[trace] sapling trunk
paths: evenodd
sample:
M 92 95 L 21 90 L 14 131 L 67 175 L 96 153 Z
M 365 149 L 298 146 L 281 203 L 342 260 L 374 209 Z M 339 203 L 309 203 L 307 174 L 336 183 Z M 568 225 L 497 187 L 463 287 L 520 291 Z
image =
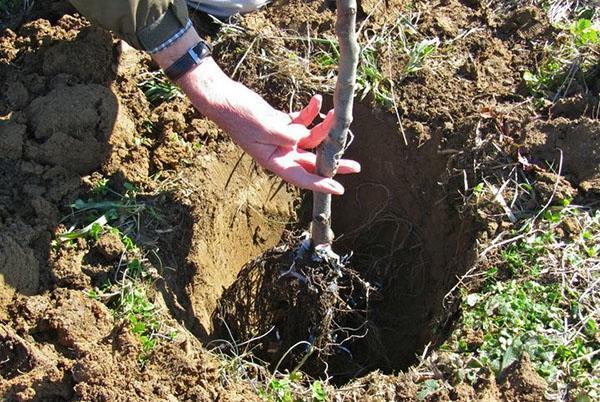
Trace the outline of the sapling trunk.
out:
M 344 152 L 350 125 L 352 121 L 353 101 L 359 52 L 355 29 L 357 8 L 356 0 L 336 0 L 336 33 L 338 40 L 340 57 L 338 69 L 338 75 L 334 95 L 334 102 L 335 116 L 333 124 L 328 136 L 317 149 L 317 157 L 316 170 L 319 175 L 326 177 L 333 177 L 336 172 L 339 162 Z M 311 239 L 313 246 L 319 245 L 330 244 L 333 240 L 334 235 L 331 229 L 331 195 L 313 192 L 313 215 L 311 227 Z

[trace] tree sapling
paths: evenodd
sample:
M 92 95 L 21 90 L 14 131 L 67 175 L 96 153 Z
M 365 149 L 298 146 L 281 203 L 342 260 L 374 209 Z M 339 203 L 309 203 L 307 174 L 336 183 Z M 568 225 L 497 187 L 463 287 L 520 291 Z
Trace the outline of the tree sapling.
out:
M 347 143 L 349 128 L 352 121 L 353 102 L 357 68 L 359 56 L 359 48 L 356 38 L 356 15 L 357 11 L 356 0 L 336 0 L 337 7 L 336 32 L 338 38 L 340 53 L 340 57 L 337 80 L 334 95 L 334 102 L 335 116 L 333 124 L 328 136 L 317 149 L 317 158 L 316 169 L 318 174 L 325 177 L 334 177 Z M 313 246 L 328 246 L 332 243 L 334 236 L 331 226 L 331 195 L 314 191 L 313 200 L 313 210 L 311 228 L 311 242 Z
M 245 265 L 234 284 L 223 293 L 218 311 L 213 318 L 216 328 L 226 323 L 225 334 L 234 339 L 259 339 L 260 347 L 253 346 L 253 352 L 262 359 L 281 363 L 286 368 L 299 367 L 310 374 L 322 373 L 325 367 L 338 368 L 342 371 L 353 370 L 351 346 L 365 338 L 372 326 L 367 317 L 370 293 L 374 289 L 347 265 L 348 259 L 336 255 L 331 249 L 333 234 L 331 227 L 331 195 L 315 192 L 311 227 L 310 248 L 308 239 L 298 248 L 289 247 L 296 239 L 290 239 Z M 340 66 L 334 96 L 335 118 L 327 138 L 317 149 L 317 174 L 333 178 L 343 153 L 348 144 L 349 127 L 352 121 L 353 100 L 359 51 L 355 32 L 356 0 L 337 0 L 337 14 L 336 29 L 340 50 Z

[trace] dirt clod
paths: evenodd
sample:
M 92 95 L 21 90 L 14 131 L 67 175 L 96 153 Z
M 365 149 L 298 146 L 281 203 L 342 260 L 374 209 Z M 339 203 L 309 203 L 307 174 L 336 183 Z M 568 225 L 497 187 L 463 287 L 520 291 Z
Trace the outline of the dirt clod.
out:
M 0 121 L 0 158 L 7 159 L 17 160 L 21 158 L 23 150 L 23 145 L 26 129 L 27 126 L 10 121 Z
M 528 356 L 525 352 L 522 358 L 506 368 L 503 374 L 504 379 L 500 386 L 501 391 L 506 401 L 511 402 L 534 402 L 543 400 L 547 385 L 544 379 L 540 377 L 532 367 Z
M 525 146 L 538 158 L 553 164 L 556 171 L 562 158 L 562 173 L 570 174 L 574 183 L 579 185 L 589 191 L 600 192 L 600 187 L 596 187 L 600 179 L 600 121 L 583 117 L 574 121 L 561 117 L 548 122 L 541 123 L 537 122 L 530 125 L 526 128 Z
M 115 233 L 109 232 L 101 236 L 96 243 L 95 247 L 98 252 L 105 258 L 110 262 L 117 260 L 121 255 L 125 249 L 125 247 L 119 236 Z
M 11 236 L 2 234 L 0 237 L 0 319 L 6 319 L 5 314 L 8 305 L 10 305 L 15 294 L 34 295 L 38 289 L 40 278 L 38 262 L 30 249 L 19 244 L 18 240 Z

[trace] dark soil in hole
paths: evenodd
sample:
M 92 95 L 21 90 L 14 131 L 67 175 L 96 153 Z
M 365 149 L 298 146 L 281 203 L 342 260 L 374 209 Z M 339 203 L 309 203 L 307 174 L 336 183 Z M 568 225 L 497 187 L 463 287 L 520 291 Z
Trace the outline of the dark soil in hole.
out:
M 334 341 L 335 349 L 309 356 L 302 369 L 314 375 L 323 375 L 324 369 L 339 382 L 379 369 L 388 372 L 408 367 L 427 343 L 437 344 L 444 338 L 452 311 L 444 308 L 444 297 L 473 261 L 474 227 L 471 217 L 460 214 L 453 205 L 458 194 L 448 172 L 448 157 L 438 152 L 439 139 L 432 138 L 422 146 L 410 145 L 406 146 L 393 117 L 360 104 L 355 107 L 355 123 L 352 130 L 364 134 L 356 138 L 347 155 L 362 162 L 365 170 L 354 177 L 343 178 L 347 191 L 344 197 L 336 198 L 333 207 L 333 227 L 338 237 L 333 249 L 342 254 L 353 253 L 350 264 L 356 272 L 349 270 L 337 294 L 339 298 L 333 326 L 328 321 L 326 308 L 335 305 L 330 292 L 323 288 L 319 297 L 307 290 L 315 283 L 306 277 L 311 268 L 294 267 L 296 277 L 286 273 L 293 264 L 292 252 L 272 251 L 245 266 L 234 283 L 223 295 L 214 323 L 218 336 L 242 342 L 269 333 L 258 341 L 257 354 L 277 365 L 282 358 L 283 367 L 293 368 L 310 349 L 297 346 L 298 341 L 322 346 L 326 335 L 321 332 L 323 328 L 355 328 Z M 421 133 L 411 129 L 406 132 L 412 145 Z M 320 267 L 311 277 L 322 277 L 326 269 Z M 371 283 L 368 302 L 366 288 L 361 289 L 362 283 Z M 297 350 L 284 354 L 294 344 Z M 352 304 L 352 313 L 343 311 Z M 295 246 L 293 240 L 286 243 Z

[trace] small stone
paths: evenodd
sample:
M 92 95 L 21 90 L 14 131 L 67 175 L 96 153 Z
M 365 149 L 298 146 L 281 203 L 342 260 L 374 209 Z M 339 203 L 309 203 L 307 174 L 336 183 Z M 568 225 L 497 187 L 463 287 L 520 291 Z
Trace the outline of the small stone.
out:
M 435 18 L 435 20 L 438 26 L 443 32 L 445 34 L 450 37 L 455 37 L 458 33 L 458 29 L 454 23 L 451 19 L 445 16 L 441 15 L 440 15 Z

